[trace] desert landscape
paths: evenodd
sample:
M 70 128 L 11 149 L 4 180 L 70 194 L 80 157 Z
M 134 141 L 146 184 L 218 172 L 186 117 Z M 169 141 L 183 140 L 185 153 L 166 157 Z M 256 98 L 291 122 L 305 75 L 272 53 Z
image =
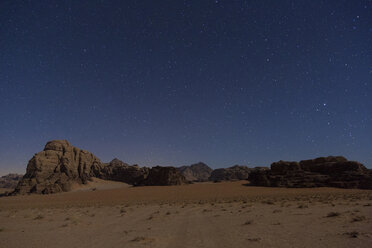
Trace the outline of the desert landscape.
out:
M 31 195 L 0 198 L 0 247 L 184 247 L 372 247 L 372 192 L 368 190 L 321 188 L 300 189 L 251 187 L 246 186 L 246 181 L 216 183 L 208 182 L 177 186 L 161 186 L 131 187 L 125 184 L 94 182 L 90 188 L 69 192 L 50 195 Z
M 284 0 L 231 1 L 225 0 L 169 0 L 145 1 L 91 0 L 87 1 L 65 0 L 32 1 L 2 0 L 0 8 L 0 248 L 299 248 L 372 248 L 372 0 L 325 0 L 306 1 Z
M 126 164 L 116 158 L 109 163 L 103 163 L 93 154 L 75 147 L 65 140 L 55 140 L 47 143 L 43 151 L 36 154 L 29 162 L 25 176 L 13 174 L 2 177 L 2 184 L 13 188 L 2 188 L 3 195 L 0 199 L 0 247 L 212 247 L 372 247 L 372 192 L 370 188 L 370 171 L 358 162 L 348 161 L 342 157 L 331 157 L 295 162 L 280 161 L 272 164 L 270 168 L 259 167 L 235 166 L 213 170 L 203 163 L 178 168 L 157 166 L 150 168 Z

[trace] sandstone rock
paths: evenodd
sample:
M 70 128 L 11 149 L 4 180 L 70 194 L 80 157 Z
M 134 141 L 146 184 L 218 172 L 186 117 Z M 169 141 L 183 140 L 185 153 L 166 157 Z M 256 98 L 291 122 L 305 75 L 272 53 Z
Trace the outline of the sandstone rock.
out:
M 228 168 L 222 168 L 213 170 L 209 179 L 211 181 L 222 181 L 241 180 L 247 180 L 250 173 L 253 169 L 246 166 L 242 166 L 236 165 Z
M 140 167 L 137 165 L 129 165 L 115 158 L 111 162 L 104 165 L 98 176 L 98 177 L 102 179 L 109 180 L 118 181 L 133 185 L 138 185 L 139 183 L 144 181 L 147 177 L 150 169 L 146 167 Z
M 340 156 L 336 157 L 331 156 L 329 157 L 322 157 L 310 160 L 305 160 L 298 162 L 288 162 L 282 161 L 276 162 L 271 165 L 271 170 L 263 171 L 255 171 L 250 174 L 249 179 L 252 185 L 278 187 L 328 187 L 351 188 L 367 188 L 372 189 L 372 175 L 370 171 L 360 163 L 353 161 L 349 161 L 345 158 Z
M 189 166 L 183 166 L 178 168 L 182 175 L 183 174 L 186 179 L 187 180 L 191 182 L 199 182 L 208 181 L 209 177 L 210 177 L 213 170 L 207 165 L 204 163 L 200 162 Z
M 34 157 L 28 162 L 26 174 L 17 186 L 13 194 L 40 193 L 44 194 L 61 192 L 70 190 L 72 183 L 86 183 L 91 177 L 95 177 L 99 175 L 102 168 L 102 164 L 98 158 L 89 152 L 75 147 L 65 140 L 54 140 L 47 143 L 44 150 L 34 155 Z
M 22 179 L 23 175 L 14 173 L 13 173 L 0 177 L 0 188 L 6 188 L 13 189 L 17 186 L 18 182 Z
M 174 185 L 178 185 L 187 184 L 188 182 L 182 174 L 174 167 L 166 167 L 156 166 L 151 168 L 148 175 L 146 179 L 139 183 L 139 185 L 144 186 L 161 186 Z

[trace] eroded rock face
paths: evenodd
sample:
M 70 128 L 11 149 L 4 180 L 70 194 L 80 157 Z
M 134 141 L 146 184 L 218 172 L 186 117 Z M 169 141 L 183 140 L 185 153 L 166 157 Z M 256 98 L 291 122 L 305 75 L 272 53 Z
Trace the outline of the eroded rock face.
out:
M 204 163 L 200 162 L 189 166 L 183 166 L 178 168 L 178 169 L 181 173 L 185 177 L 187 181 L 194 182 L 201 182 L 208 181 L 211 174 L 213 170 L 207 165 Z
M 10 173 L 10 174 L 0 177 L 0 188 L 6 188 L 13 189 L 17 186 L 18 182 L 22 179 L 23 175 L 14 173 Z
M 75 147 L 65 140 L 54 140 L 46 143 L 44 150 L 34 155 L 32 159 L 28 162 L 26 174 L 24 176 L 17 186 L 13 194 L 40 193 L 44 194 L 62 192 L 70 190 L 73 183 L 86 183 L 91 177 L 95 177 L 99 175 L 102 168 L 102 162 L 95 156 L 89 152 Z
M 237 165 L 227 168 L 222 168 L 213 170 L 209 179 L 211 181 L 222 181 L 241 180 L 247 180 L 249 175 L 253 169 L 246 166 L 242 166 Z
M 372 189 L 372 175 L 370 171 L 359 162 L 349 161 L 345 158 L 340 156 L 331 156 L 327 157 L 322 157 L 310 160 L 305 160 L 298 162 L 290 162 L 282 161 L 276 162 L 271 165 L 271 170 L 263 171 L 255 171 L 250 174 L 249 179 L 252 185 L 278 187 L 328 187 L 351 188 L 359 188 Z
M 109 180 L 118 181 L 133 185 L 137 185 L 142 182 L 146 179 L 149 173 L 150 169 L 146 167 L 140 167 L 137 165 L 129 165 L 115 158 L 110 163 L 106 164 L 105 165 L 100 172 L 99 176 L 98 177 L 102 179 Z
M 173 167 L 166 167 L 156 166 L 151 168 L 148 175 L 146 179 L 140 183 L 139 184 L 139 185 L 144 186 L 161 186 L 174 185 L 178 185 L 187 184 L 188 182 L 183 175 L 179 172 L 177 168 Z
M 54 140 L 46 144 L 44 150 L 34 155 L 27 165 L 27 172 L 19 182 L 12 195 L 33 193 L 46 194 L 70 191 L 73 184 L 85 184 L 93 177 L 109 180 L 124 182 L 133 185 L 180 185 L 188 182 L 183 176 L 175 167 L 159 167 L 149 168 L 136 165 L 129 165 L 117 159 L 112 160 L 110 163 L 103 163 L 95 156 L 89 152 L 75 147 L 65 140 Z

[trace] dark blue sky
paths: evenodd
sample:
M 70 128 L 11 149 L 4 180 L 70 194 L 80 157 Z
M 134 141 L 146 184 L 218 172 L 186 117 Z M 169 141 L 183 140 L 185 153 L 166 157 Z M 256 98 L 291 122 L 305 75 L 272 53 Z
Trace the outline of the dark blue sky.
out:
M 372 166 L 372 1 L 278 1 L 274 0 L 240 1 L 171 1 L 23 1 L 7 0 L 0 3 L 0 174 L 14 171 L 23 172 L 29 159 L 50 139 L 67 139 L 74 145 L 91 151 L 105 162 L 117 157 L 127 162 L 143 165 L 180 165 L 203 161 L 215 168 L 234 164 L 267 165 L 276 160 L 298 160 L 329 155 L 342 155 Z

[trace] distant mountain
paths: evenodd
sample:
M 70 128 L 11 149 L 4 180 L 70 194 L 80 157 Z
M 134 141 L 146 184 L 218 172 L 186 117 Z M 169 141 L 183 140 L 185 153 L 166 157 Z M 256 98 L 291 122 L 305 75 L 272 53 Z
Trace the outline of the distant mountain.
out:
M 19 174 L 12 173 L 1 177 L 0 178 L 0 188 L 9 188 L 13 189 L 17 186 L 18 182 L 22 179 L 23 175 Z
M 189 166 L 182 166 L 177 169 L 183 174 L 186 179 L 187 180 L 193 182 L 199 182 L 208 181 L 209 177 L 210 177 L 213 170 L 207 165 L 204 163 L 200 162 Z
M 253 169 L 246 166 L 244 166 L 237 165 L 227 168 L 222 168 L 213 170 L 209 179 L 211 181 L 222 181 L 241 180 L 247 180 L 250 173 Z

